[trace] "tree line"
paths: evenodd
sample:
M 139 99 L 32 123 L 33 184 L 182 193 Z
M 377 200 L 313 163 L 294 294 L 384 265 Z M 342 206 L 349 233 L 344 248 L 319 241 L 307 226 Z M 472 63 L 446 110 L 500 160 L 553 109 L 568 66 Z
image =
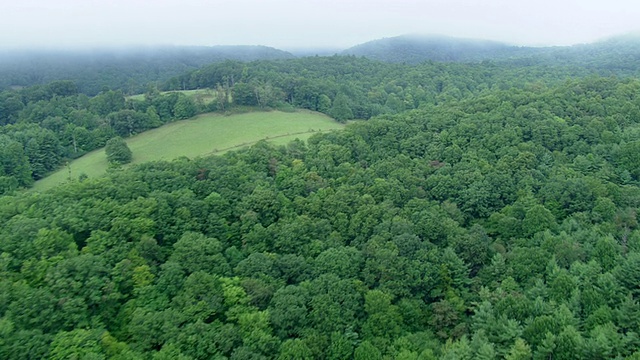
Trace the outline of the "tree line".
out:
M 517 88 L 536 81 L 552 84 L 574 77 L 583 77 L 596 74 L 596 71 L 574 66 L 542 64 L 531 66 L 527 64 L 486 62 L 477 64 L 465 64 L 426 62 L 418 65 L 391 64 L 350 56 L 333 56 L 329 57 L 313 57 L 285 60 L 257 61 L 246 63 L 231 61 L 209 65 L 173 78 L 163 85 L 163 90 L 210 89 L 233 94 L 233 103 L 239 105 L 266 106 L 276 107 L 283 104 L 325 113 L 341 121 L 356 119 L 366 119 L 383 114 L 391 114 L 466 98 L 487 90 Z

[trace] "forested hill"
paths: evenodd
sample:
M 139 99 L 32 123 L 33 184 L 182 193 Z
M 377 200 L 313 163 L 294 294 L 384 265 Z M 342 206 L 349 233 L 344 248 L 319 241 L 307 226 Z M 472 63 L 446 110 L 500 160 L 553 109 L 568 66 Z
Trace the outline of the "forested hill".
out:
M 434 105 L 442 105 L 481 94 L 492 89 L 514 89 L 561 84 L 570 78 L 591 76 L 599 71 L 573 66 L 502 64 L 423 63 L 415 66 L 386 63 L 353 56 L 333 56 L 247 62 L 229 61 L 213 64 L 171 79 L 163 85 L 168 90 L 207 88 L 216 98 L 206 103 L 180 93 L 161 94 L 153 87 L 142 97 L 135 99 L 126 97 L 122 91 L 103 91 L 91 98 L 81 93 L 73 81 L 58 81 L 17 90 L 0 92 L 0 157 L 3 165 L 0 169 L 0 194 L 29 186 L 72 159 L 103 146 L 113 136 L 128 137 L 178 119 L 186 119 L 198 113 L 213 111 L 224 112 L 238 106 L 281 109 L 302 108 L 322 112 L 341 122 L 356 119 L 366 119 L 383 114 L 393 114 Z
M 95 95 L 105 89 L 119 89 L 128 94 L 144 92 L 149 82 L 161 82 L 195 68 L 215 62 L 230 60 L 249 61 L 261 59 L 280 59 L 293 58 L 293 54 L 273 48 L 262 46 L 219 46 L 207 47 L 166 46 L 140 48 L 61 51 L 48 50 L 28 51 L 3 51 L 0 55 L 0 90 L 48 83 L 55 80 L 71 80 L 76 83 L 80 92 L 89 95 Z
M 580 66 L 618 74 L 622 72 L 636 74 L 638 68 L 637 63 L 640 58 L 640 37 L 636 35 L 626 35 L 592 43 L 569 46 L 541 47 L 519 47 L 491 41 L 463 39 L 441 36 L 429 36 L 406 35 L 371 41 L 343 51 L 343 54 L 356 55 L 387 62 L 415 64 L 427 61 L 446 62 L 479 62 L 485 60 L 490 60 L 502 63 L 512 63 L 522 65 L 563 65 Z
M 527 57 L 521 57 L 522 64 L 559 64 L 579 66 L 591 69 L 598 69 L 604 76 L 608 70 L 610 75 L 638 75 L 640 56 L 640 35 L 626 35 L 615 37 L 605 40 L 589 44 L 583 44 L 566 47 L 560 47 L 540 48 L 533 54 Z
M 111 173 L 105 178 L 73 182 L 47 192 L 0 197 L 0 359 L 7 359 L 285 359 L 637 359 L 640 355 L 640 230 L 637 219 L 640 196 L 640 80 L 592 77 L 548 86 L 543 84 L 490 90 L 475 96 L 352 124 L 343 131 L 313 136 L 307 144 L 299 141 L 277 148 L 264 143 L 219 157 L 151 163 Z
M 122 90 L 124 94 L 143 93 L 151 83 L 158 84 L 213 63 L 218 63 L 228 59 L 245 62 L 259 60 L 292 59 L 296 57 L 291 53 L 265 46 L 218 46 L 208 47 L 166 46 L 140 48 L 63 51 L 44 50 L 38 51 L 3 51 L 0 55 L 0 90 L 47 84 L 57 80 L 70 80 L 76 83 L 79 92 L 92 96 L 106 90 Z M 493 41 L 462 39 L 440 36 L 422 36 L 408 35 L 372 41 L 343 51 L 343 55 L 363 56 L 373 60 L 396 63 L 417 64 L 426 61 L 476 63 L 486 60 L 500 62 L 502 66 L 532 66 L 536 65 L 582 67 L 606 75 L 636 75 L 637 63 L 640 58 L 640 40 L 633 36 L 624 36 L 592 44 L 563 47 L 538 48 L 513 46 Z M 187 80 L 170 85 L 175 89 L 192 86 Z M 301 55 L 318 53 L 318 51 L 297 53 Z
M 520 88 L 536 80 L 554 84 L 573 76 L 582 76 L 590 74 L 579 68 L 537 66 L 531 67 L 429 63 L 413 67 L 406 65 L 384 63 L 356 57 L 335 56 L 242 63 L 238 61 L 227 61 L 211 65 L 170 80 L 164 85 L 170 90 L 209 88 L 215 99 L 206 103 L 180 93 L 161 94 L 153 87 L 142 97 L 135 99 L 126 97 L 122 91 L 103 91 L 91 98 L 80 92 L 73 81 L 58 81 L 17 90 L 0 92 L 0 158 L 3 164 L 0 168 L 0 194 L 24 187 L 54 171 L 71 159 L 103 146 L 112 136 L 127 137 L 178 119 L 186 119 L 198 113 L 213 111 L 224 112 L 238 106 L 281 109 L 304 108 L 325 113 L 342 122 L 354 119 L 368 119 L 379 114 L 391 114 L 435 104 L 443 104 L 475 95 L 492 88 Z

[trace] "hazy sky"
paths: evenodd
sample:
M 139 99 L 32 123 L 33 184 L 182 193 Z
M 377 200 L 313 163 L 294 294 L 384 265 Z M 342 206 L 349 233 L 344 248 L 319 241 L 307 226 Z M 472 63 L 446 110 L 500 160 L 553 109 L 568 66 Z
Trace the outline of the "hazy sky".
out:
M 231 45 L 236 44 L 265 45 L 283 48 L 306 47 L 347 47 L 373 39 L 411 33 L 423 33 L 498 40 L 521 45 L 564 45 L 593 41 L 608 36 L 640 30 L 640 2 L 636 0 L 356 0 L 103 0 L 0 0 L 0 47 L 52 47 L 147 44 L 206 45 Z

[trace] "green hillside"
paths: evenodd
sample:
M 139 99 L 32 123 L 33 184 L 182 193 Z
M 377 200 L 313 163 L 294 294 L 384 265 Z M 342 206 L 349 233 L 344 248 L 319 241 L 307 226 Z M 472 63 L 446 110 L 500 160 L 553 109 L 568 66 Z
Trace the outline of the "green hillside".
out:
M 274 111 L 272 112 L 257 112 L 227 116 L 216 114 L 204 114 L 191 119 L 172 123 L 127 139 L 127 143 L 133 154 L 133 164 L 161 160 L 168 160 L 184 156 L 191 158 L 204 155 L 223 153 L 231 149 L 242 147 L 264 139 L 269 140 L 277 144 L 283 144 L 295 139 L 305 139 L 314 133 L 339 129 L 344 126 L 323 114 L 304 111 L 289 113 Z M 71 162 L 68 166 L 35 183 L 33 190 L 44 190 L 66 181 L 70 178 L 75 179 L 84 174 L 90 177 L 96 177 L 104 174 L 108 166 L 104 149 L 99 149 Z

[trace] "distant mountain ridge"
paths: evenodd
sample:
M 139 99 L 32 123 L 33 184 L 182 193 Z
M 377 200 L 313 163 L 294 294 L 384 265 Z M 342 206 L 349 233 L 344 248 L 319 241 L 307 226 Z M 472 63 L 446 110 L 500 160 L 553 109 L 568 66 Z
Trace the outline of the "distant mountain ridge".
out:
M 429 60 L 440 62 L 474 62 L 497 57 L 502 57 L 519 52 L 526 48 L 510 45 L 495 41 L 458 38 L 439 35 L 402 35 L 400 36 L 370 41 L 344 50 L 341 54 L 348 55 L 364 56 L 368 58 L 382 61 L 400 63 L 418 63 Z
M 73 80 L 81 92 L 91 96 L 105 89 L 120 89 L 126 94 L 142 93 L 150 83 L 161 84 L 171 79 L 210 64 L 227 60 L 244 61 L 293 59 L 298 57 L 339 55 L 350 56 L 362 56 L 374 60 L 393 63 L 416 64 L 427 61 L 442 62 L 477 63 L 488 60 L 518 66 L 540 65 L 557 66 L 580 66 L 602 75 L 639 75 L 640 51 L 640 34 L 628 34 L 592 43 L 569 46 L 539 47 L 517 46 L 496 41 L 459 38 L 440 35 L 404 35 L 370 41 L 341 51 L 336 49 L 311 47 L 286 51 L 266 46 L 146 46 L 135 48 L 84 50 L 17 50 L 0 52 L 0 90 L 48 83 L 57 80 Z
M 376 60 L 395 63 L 415 64 L 427 61 L 444 62 L 480 62 L 484 60 L 513 61 L 521 63 L 542 64 L 548 63 L 593 66 L 618 69 L 636 68 L 638 64 L 632 64 L 633 61 L 640 60 L 640 35 L 623 35 L 592 43 L 569 46 L 535 47 L 511 45 L 495 41 L 458 38 L 439 35 L 402 35 L 396 37 L 386 38 L 370 41 L 345 50 L 340 54 L 362 56 Z

